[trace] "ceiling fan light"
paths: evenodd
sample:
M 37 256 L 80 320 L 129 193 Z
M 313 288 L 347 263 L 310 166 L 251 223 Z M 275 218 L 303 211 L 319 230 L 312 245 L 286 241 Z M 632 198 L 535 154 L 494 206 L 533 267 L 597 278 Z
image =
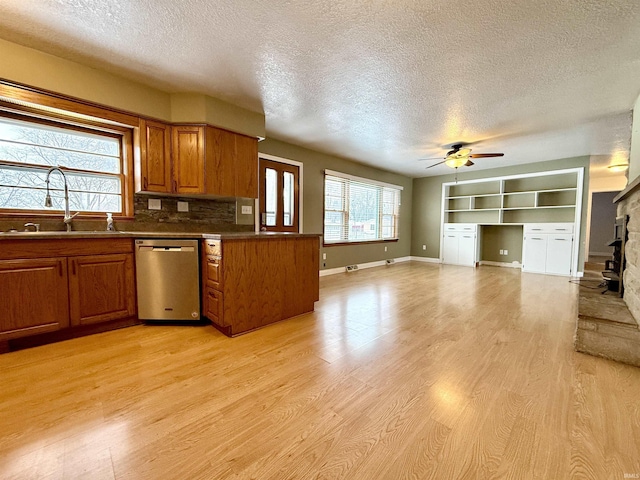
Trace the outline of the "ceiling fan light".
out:
M 465 157 L 452 157 L 448 158 L 445 160 L 445 164 L 451 168 L 458 168 L 466 164 L 469 159 L 467 156 L 463 156 Z
M 624 171 L 628 169 L 629 165 L 628 163 L 620 163 L 616 164 L 608 165 L 608 169 L 613 172 L 620 172 Z

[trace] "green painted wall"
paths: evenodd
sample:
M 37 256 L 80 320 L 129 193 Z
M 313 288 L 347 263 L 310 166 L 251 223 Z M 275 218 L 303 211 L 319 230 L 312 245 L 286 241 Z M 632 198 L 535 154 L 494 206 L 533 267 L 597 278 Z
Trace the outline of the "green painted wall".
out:
M 522 264 L 523 230 L 523 226 L 516 226 L 510 225 L 508 226 L 482 226 L 480 234 L 481 241 L 480 250 L 480 260 L 505 263 L 511 263 L 515 261 Z M 500 255 L 500 250 L 507 250 L 507 255 Z
M 400 224 L 399 241 L 379 243 L 369 245 L 323 246 L 321 250 L 321 269 L 335 268 L 353 264 L 359 264 L 406 256 L 410 256 L 412 219 L 412 179 L 407 177 L 360 164 L 352 161 L 314 151 L 273 139 L 268 139 L 259 143 L 259 152 L 303 163 L 303 228 L 305 233 L 317 233 L 321 235 L 323 231 L 324 169 L 328 169 L 401 186 L 403 190 L 401 195 Z M 327 255 L 326 261 L 322 259 L 323 252 Z M 387 252 L 383 251 L 386 246 Z
M 202 94 L 180 93 L 171 94 L 137 82 L 33 49 L 0 39 L 0 78 L 14 82 L 62 94 L 124 111 L 165 121 L 201 123 L 205 122 L 243 134 L 256 137 L 265 137 L 265 115 L 261 112 L 253 112 Z
M 442 184 L 455 181 L 455 174 L 449 174 L 435 177 L 417 178 L 413 180 L 413 202 L 411 255 L 432 258 L 440 258 L 440 240 Z M 458 172 L 458 180 L 468 180 L 546 171 L 580 167 L 584 167 L 584 176 L 582 210 L 582 225 L 579 246 L 579 266 L 583 265 L 586 233 L 587 196 L 589 179 L 589 157 L 576 157 L 573 158 L 478 171 L 467 170 Z M 515 245 L 513 230 L 506 230 L 505 234 L 509 238 L 501 239 L 495 236 L 491 237 L 505 246 L 496 249 L 505 248 L 509 249 L 509 256 L 494 261 L 505 261 L 522 260 L 511 256 L 512 248 L 506 245 Z M 487 248 L 486 253 L 492 252 L 496 248 L 483 244 L 482 249 Z M 421 248 L 426 244 L 426 249 Z

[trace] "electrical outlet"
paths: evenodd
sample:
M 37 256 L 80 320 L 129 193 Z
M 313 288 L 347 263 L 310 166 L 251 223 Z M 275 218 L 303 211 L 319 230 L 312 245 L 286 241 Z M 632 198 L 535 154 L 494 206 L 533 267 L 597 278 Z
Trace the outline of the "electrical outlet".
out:
M 508 255 L 508 250 L 505 249 L 504 251 L 504 255 Z
M 388 251 L 388 247 L 386 245 L 384 248 L 385 253 L 386 252 Z
M 326 260 L 327 256 L 326 253 L 323 253 L 323 260 Z
M 180 212 L 188 212 L 189 210 L 189 203 L 185 201 L 178 201 L 177 204 L 177 211 Z
M 241 214 L 250 215 L 253 213 L 252 206 L 250 205 L 242 205 L 241 208 Z
M 162 209 L 161 204 L 161 200 L 159 199 L 148 199 L 148 209 L 151 210 L 160 210 Z
M 422 246 L 422 250 L 426 250 L 426 244 L 423 244 Z
M 502 249 L 500 249 L 499 253 L 500 255 L 504 255 L 504 250 Z

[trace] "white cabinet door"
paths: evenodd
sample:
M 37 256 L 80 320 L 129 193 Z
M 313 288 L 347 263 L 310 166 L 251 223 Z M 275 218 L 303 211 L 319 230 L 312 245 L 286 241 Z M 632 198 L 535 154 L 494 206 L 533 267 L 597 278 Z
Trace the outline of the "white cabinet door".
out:
M 470 266 L 475 266 L 476 256 L 476 242 L 475 235 L 462 233 L 459 236 L 458 263 L 461 265 Z
M 523 259 L 523 271 L 537 273 L 546 273 L 546 262 L 547 240 L 548 235 L 542 234 L 529 234 L 524 238 Z
M 559 234 L 555 235 L 548 235 L 546 258 L 546 273 L 560 275 L 570 275 L 571 271 L 572 247 L 573 236 L 565 234 Z
M 456 233 L 445 233 L 444 237 L 443 246 L 443 263 L 448 264 L 458 264 L 459 239 L 459 235 Z

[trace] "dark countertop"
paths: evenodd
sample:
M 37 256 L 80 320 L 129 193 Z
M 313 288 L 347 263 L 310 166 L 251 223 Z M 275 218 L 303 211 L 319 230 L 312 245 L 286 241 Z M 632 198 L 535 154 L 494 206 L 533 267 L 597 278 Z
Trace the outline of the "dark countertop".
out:
M 58 231 L 43 231 L 39 232 L 0 232 L 0 241 L 9 239 L 13 240 L 52 239 L 104 238 L 177 238 L 229 240 L 234 239 L 264 239 L 282 237 L 320 237 L 321 234 L 266 232 L 225 232 L 214 233 L 164 232 L 118 231 L 113 232 L 101 231 L 74 231 L 70 232 Z

